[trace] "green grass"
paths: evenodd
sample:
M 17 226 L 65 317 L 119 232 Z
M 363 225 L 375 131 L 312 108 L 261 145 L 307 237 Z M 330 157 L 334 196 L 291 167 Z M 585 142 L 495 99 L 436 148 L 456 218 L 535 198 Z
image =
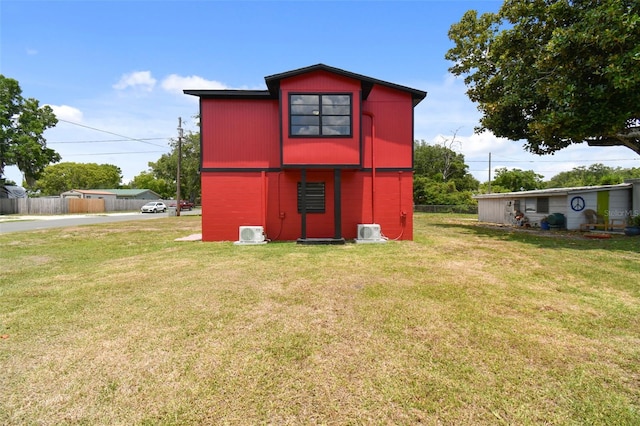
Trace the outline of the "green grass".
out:
M 479 225 L 470 215 L 415 214 L 415 241 L 379 245 L 307 246 L 276 242 L 260 246 L 237 247 L 229 243 L 177 242 L 173 239 L 200 232 L 200 218 L 190 216 L 0 235 L 0 336 L 0 424 L 492 424 L 640 425 L 640 238 L 617 236 L 609 240 L 591 240 L 574 233 L 530 232 Z

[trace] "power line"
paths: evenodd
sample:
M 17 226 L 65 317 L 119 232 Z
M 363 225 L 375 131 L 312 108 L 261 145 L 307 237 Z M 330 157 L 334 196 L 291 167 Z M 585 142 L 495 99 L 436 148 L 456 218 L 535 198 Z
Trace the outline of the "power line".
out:
M 147 144 L 164 148 L 165 146 L 149 142 L 143 139 L 134 138 L 124 135 L 109 131 L 77 123 L 62 119 L 57 120 L 60 121 L 81 127 L 113 135 L 124 138 L 128 140 L 136 141 Z
M 47 141 L 47 144 L 74 144 L 95 143 L 104 143 L 119 142 L 123 142 L 131 139 L 112 139 L 110 140 L 89 140 L 67 141 Z M 161 137 L 157 138 L 143 138 L 137 139 L 141 141 L 160 140 L 171 139 L 171 137 Z
M 77 156 L 92 156 L 113 155 L 123 155 L 138 154 L 159 153 L 167 153 L 164 151 L 140 151 L 138 152 L 122 152 L 100 153 L 96 153 L 74 154 L 65 154 L 64 157 Z
M 632 161 L 640 161 L 640 158 L 622 159 L 610 159 L 588 160 L 581 160 L 577 159 L 565 160 L 505 160 L 497 159 L 493 157 L 494 160 L 503 163 L 562 163 L 585 162 L 589 162 L 593 163 L 606 162 Z M 465 163 L 486 163 L 486 160 L 466 160 L 465 158 Z

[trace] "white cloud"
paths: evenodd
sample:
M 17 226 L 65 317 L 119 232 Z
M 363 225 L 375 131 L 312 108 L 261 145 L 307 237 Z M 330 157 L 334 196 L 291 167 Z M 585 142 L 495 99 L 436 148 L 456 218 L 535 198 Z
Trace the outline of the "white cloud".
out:
M 112 87 L 117 90 L 124 90 L 130 87 L 135 89 L 139 89 L 145 91 L 152 91 L 157 81 L 155 78 L 153 78 L 150 71 L 138 71 L 126 74 L 123 74 L 118 83 L 114 84 Z
M 26 53 L 30 56 L 37 55 L 39 53 L 38 50 L 31 48 L 27 48 Z
M 211 80 L 207 80 L 199 76 L 181 76 L 176 74 L 172 74 L 163 79 L 161 86 L 165 91 L 176 94 L 182 94 L 184 89 L 199 89 L 222 90 L 230 88 L 221 82 Z
M 83 118 L 83 113 L 79 109 L 66 105 L 49 105 L 52 109 L 57 118 L 74 122 L 78 123 L 82 122 Z

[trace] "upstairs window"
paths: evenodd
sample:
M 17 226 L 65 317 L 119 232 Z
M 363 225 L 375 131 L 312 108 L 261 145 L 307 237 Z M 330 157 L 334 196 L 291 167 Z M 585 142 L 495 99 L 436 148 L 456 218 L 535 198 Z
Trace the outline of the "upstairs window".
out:
M 351 104 L 352 98 L 351 94 L 289 94 L 290 116 L 290 136 L 309 137 L 350 137 L 352 133 L 352 111 Z

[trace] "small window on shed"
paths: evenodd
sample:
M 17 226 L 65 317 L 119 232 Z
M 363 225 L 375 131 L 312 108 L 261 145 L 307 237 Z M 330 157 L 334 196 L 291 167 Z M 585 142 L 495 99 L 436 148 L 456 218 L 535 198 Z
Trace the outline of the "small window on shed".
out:
M 549 197 L 538 197 L 537 200 L 537 213 L 549 213 Z
M 298 199 L 297 203 L 298 213 L 302 213 L 303 202 L 305 203 L 306 209 L 306 213 L 325 213 L 325 182 L 307 182 L 304 197 L 302 191 L 302 183 L 298 181 L 297 190 Z
M 525 201 L 525 213 L 533 213 L 537 212 L 537 199 L 535 198 L 526 198 Z

